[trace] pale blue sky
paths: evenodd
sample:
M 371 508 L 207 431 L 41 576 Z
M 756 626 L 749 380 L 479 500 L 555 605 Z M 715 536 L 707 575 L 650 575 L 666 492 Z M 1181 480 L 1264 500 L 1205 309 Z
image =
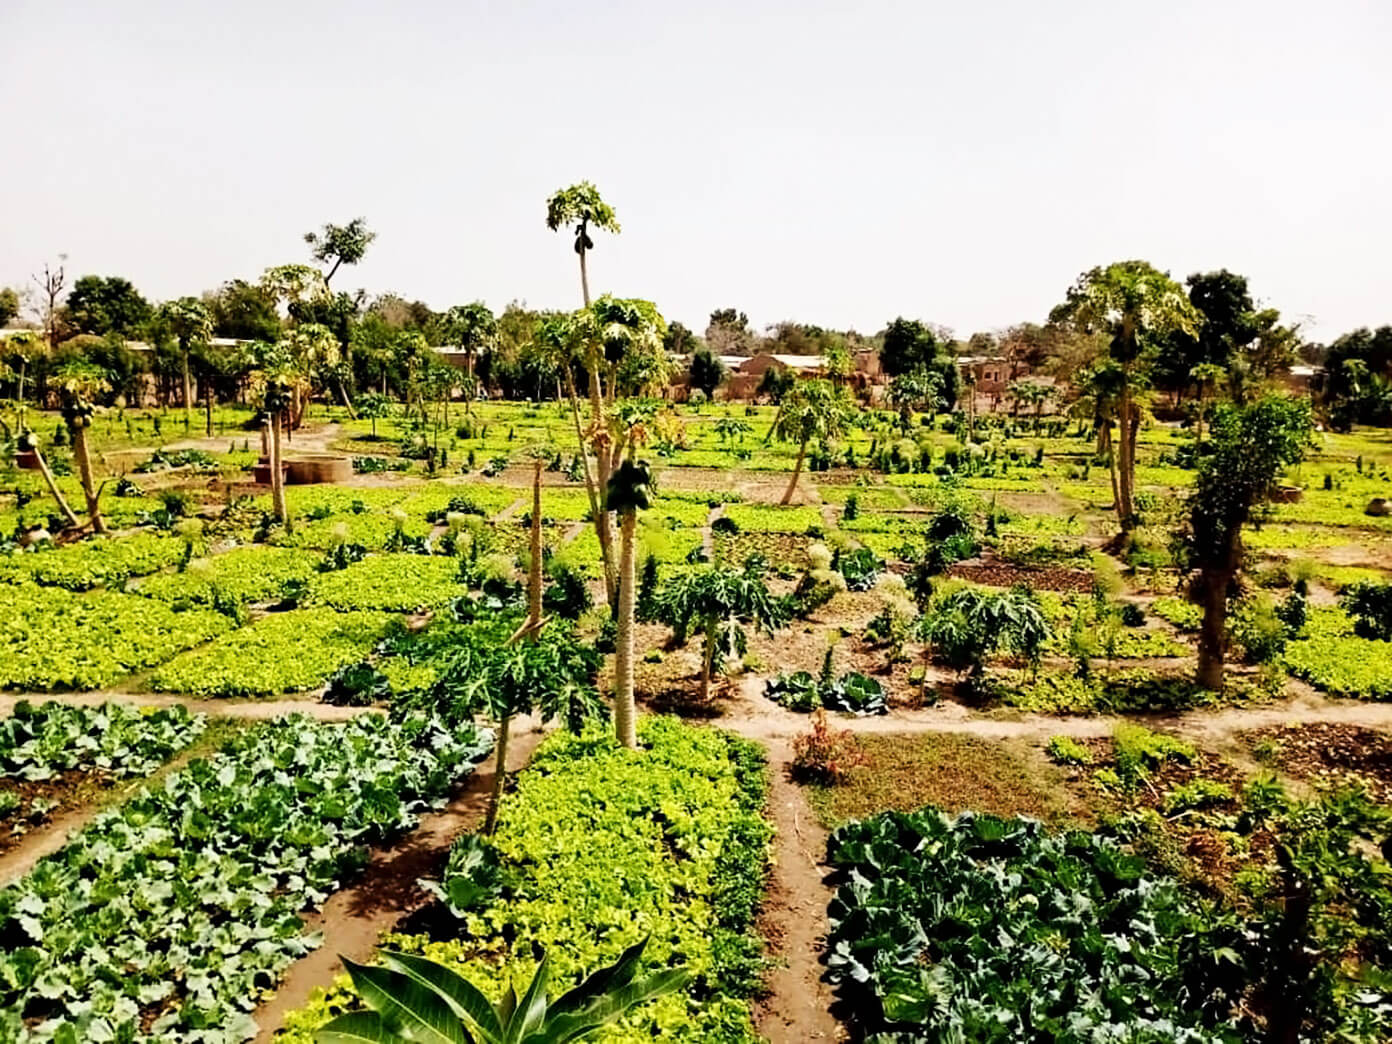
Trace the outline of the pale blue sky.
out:
M 608 3 L 318 0 L 0 0 L 0 95 L 6 158 L 0 162 L 0 284 L 20 283 L 46 258 L 67 251 L 70 273 L 124 274 L 155 300 L 193 292 L 305 256 L 304 231 L 364 214 L 380 236 L 363 264 L 335 282 L 422 298 L 437 308 L 481 297 L 497 309 L 515 297 L 538 307 L 575 307 L 580 291 L 569 240 L 544 229 L 544 199 L 555 187 L 592 178 L 621 215 L 623 236 L 599 238 L 591 269 L 595 289 L 653 298 L 667 315 L 703 330 L 710 309 L 735 305 L 760 326 L 786 318 L 872 332 L 900 313 L 950 325 L 960 334 L 1043 317 L 1082 268 L 1142 256 L 1177 275 L 1224 266 L 1249 275 L 1255 293 L 1326 339 L 1354 326 L 1392 322 L 1392 60 L 1392 5 L 1383 0 L 1256 0 L 828 3 L 815 0 Z

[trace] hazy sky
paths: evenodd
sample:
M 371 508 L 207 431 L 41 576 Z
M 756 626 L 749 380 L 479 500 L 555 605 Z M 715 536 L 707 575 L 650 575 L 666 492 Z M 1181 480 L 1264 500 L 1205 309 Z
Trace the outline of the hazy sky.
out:
M 960 334 L 1043 317 L 1083 268 L 1143 256 L 1177 276 L 1224 266 L 1249 276 L 1254 293 L 1321 337 L 1392 321 L 1392 9 L 1388 0 L 844 2 L 805 0 L 610 3 L 318 0 L 0 0 L 0 284 L 23 282 L 45 259 L 66 251 L 70 273 L 124 274 L 154 300 L 200 292 L 230 277 L 256 278 L 267 265 L 307 260 L 303 232 L 363 214 L 379 235 L 364 263 L 334 284 L 422 298 L 437 309 L 474 299 L 568 308 L 579 304 L 578 272 L 568 237 L 546 231 L 543 202 L 553 189 L 589 177 L 618 211 L 624 234 L 596 237 L 592 286 L 655 300 L 664 313 L 701 331 L 712 308 L 735 305 L 760 326 L 787 318 L 872 332 L 899 313 L 950 325 Z

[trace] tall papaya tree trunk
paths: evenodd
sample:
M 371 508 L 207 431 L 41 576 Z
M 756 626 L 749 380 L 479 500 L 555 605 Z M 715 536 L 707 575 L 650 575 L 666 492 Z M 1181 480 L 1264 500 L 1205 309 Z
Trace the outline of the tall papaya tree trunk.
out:
M 280 410 L 274 410 L 271 415 L 271 457 L 270 462 L 273 508 L 274 517 L 289 531 L 291 524 L 287 509 L 282 466 L 282 454 L 281 439 L 282 419 Z
M 206 436 L 210 438 L 214 435 L 213 419 L 214 394 L 212 381 L 208 380 L 205 384 L 205 393 L 204 397 L 205 407 L 205 430 Z
M 621 526 L 617 637 L 616 643 L 614 712 L 617 738 L 623 746 L 634 750 L 637 746 L 634 682 L 635 569 L 636 510 L 623 511 Z
M 186 344 L 181 346 L 183 401 L 185 416 L 185 431 L 191 430 L 193 397 L 193 392 L 189 349 Z
M 1120 396 L 1119 443 L 1120 460 L 1118 464 L 1119 490 L 1116 507 L 1122 533 L 1127 535 L 1134 527 L 1134 502 L 1133 498 L 1134 476 L 1134 449 L 1135 429 L 1132 416 L 1134 408 L 1131 385 L 1129 379 L 1123 383 Z
M 88 445 L 86 425 L 79 423 L 70 425 L 70 431 L 75 459 L 78 465 L 80 481 L 90 523 L 94 533 L 105 534 L 108 530 L 100 510 L 100 492 L 96 486 L 92 470 Z
M 792 478 L 780 502 L 781 506 L 789 504 L 796 490 L 804 462 L 808 439 L 804 439 L 800 444 Z

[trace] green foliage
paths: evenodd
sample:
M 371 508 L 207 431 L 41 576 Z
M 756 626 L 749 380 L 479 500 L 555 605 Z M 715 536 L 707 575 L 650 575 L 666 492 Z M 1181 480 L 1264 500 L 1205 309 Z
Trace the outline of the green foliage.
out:
M 643 750 L 626 750 L 596 730 L 581 738 L 558 732 L 545 740 L 502 808 L 494 844 L 500 856 L 504 890 L 496 900 L 466 914 L 461 933 L 445 941 L 389 935 L 388 947 L 444 963 L 473 981 L 489 999 L 500 997 L 510 982 L 533 973 L 535 949 L 545 950 L 557 982 L 578 983 L 584 971 L 612 961 L 644 936 L 650 937 L 645 956 L 658 968 L 682 961 L 695 977 L 690 989 L 639 1007 L 594 1038 L 601 1044 L 712 1044 L 756 1044 L 748 999 L 760 987 L 761 943 L 752 926 L 768 863 L 769 828 L 760 815 L 767 789 L 765 758 L 757 744 L 667 718 L 643 718 L 638 725 Z M 308 1044 L 327 1014 L 354 1005 L 352 994 L 340 989 L 289 1020 L 285 1044 Z
M 1212 1018 L 1185 1006 L 1180 941 L 1202 924 L 1201 914 L 1172 881 L 1147 875 L 1143 860 L 1125 853 L 1116 842 L 1085 833 L 1051 834 L 1038 821 L 964 813 L 953 819 L 931 808 L 912 814 L 886 813 L 839 828 L 828 842 L 829 861 L 844 877 L 830 908 L 829 976 L 846 994 L 859 1030 L 875 1041 L 999 1041 L 1116 1040 L 1194 1044 L 1238 1040 Z
M 110 591 L 73 592 L 27 584 L 0 584 L 0 688 L 30 690 L 95 689 L 110 685 L 130 672 L 156 664 L 231 628 L 227 616 L 204 610 L 181 611 L 158 601 Z
M 1167 793 L 1164 800 L 1164 811 L 1171 816 L 1192 811 L 1198 811 L 1233 801 L 1233 791 L 1229 785 L 1202 777 L 1176 787 Z
M 1124 787 L 1132 789 L 1148 779 L 1152 771 L 1171 760 L 1188 763 L 1196 757 L 1196 750 L 1192 745 L 1166 734 L 1154 732 L 1137 723 L 1123 722 L 1116 726 L 1113 735 L 1116 772 Z
M 340 667 L 330 676 L 322 699 L 325 703 L 342 706 L 367 706 L 387 700 L 391 694 L 390 682 L 387 676 L 366 660 Z
M 766 683 L 764 696 L 792 711 L 806 713 L 821 708 L 859 716 L 880 715 L 888 713 L 883 687 L 874 679 L 854 670 L 836 678 L 825 677 L 817 679 L 807 672 L 799 671 L 791 674 L 780 674 Z
M 1151 608 L 1156 615 L 1170 622 L 1181 631 L 1198 631 L 1202 621 L 1202 610 L 1200 606 L 1176 596 L 1162 596 L 1153 602 Z
M 1091 752 L 1079 742 L 1067 736 L 1057 735 L 1049 739 L 1046 746 L 1046 752 L 1051 760 L 1059 764 L 1080 766 L 1091 764 L 1093 760 Z
M 1049 634 L 1049 627 L 1037 597 L 1027 589 L 1015 588 L 1005 591 L 988 591 L 975 588 L 960 588 L 931 603 L 920 621 L 920 634 L 930 646 L 935 660 L 974 677 L 981 675 L 988 656 L 999 649 L 1036 663 Z
M 422 958 L 388 951 L 381 954 L 385 967 L 365 966 L 343 959 L 357 991 L 373 1011 L 347 1013 L 317 1032 L 319 1044 L 350 1044 L 366 1040 L 395 1044 L 435 1038 L 481 1044 L 555 1044 L 586 1039 L 636 1005 L 683 988 L 690 979 L 685 969 L 671 969 L 634 982 L 647 938 L 627 949 L 613 965 L 598 970 L 554 1002 L 547 997 L 551 967 L 544 955 L 532 979 L 520 996 L 511 983 L 502 1001 L 493 1006 L 473 984 L 444 965 Z
M 320 604 L 344 611 L 367 610 L 404 612 L 441 606 L 467 592 L 457 581 L 458 561 L 449 558 L 411 554 L 381 554 L 367 557 L 340 570 L 322 573 L 310 580 L 306 604 Z
M 1332 695 L 1357 699 L 1392 700 L 1392 641 L 1377 641 L 1354 636 L 1316 635 L 1287 643 L 1283 655 L 1284 664 L 1290 672 Z
M 39 583 L 81 591 L 100 586 L 115 586 L 130 578 L 144 576 L 177 563 L 185 553 L 186 543 L 182 538 L 146 533 L 140 533 L 119 538 L 96 537 L 60 548 L 52 548 L 0 557 L 0 577 L 7 573 L 20 577 L 27 577 Z
M 182 573 L 161 573 L 143 579 L 132 591 L 178 606 L 189 605 L 247 604 L 275 600 L 287 581 L 306 580 L 313 575 L 315 562 L 313 556 L 297 550 L 262 546 L 240 547 L 202 559 L 193 559 Z
M 269 615 L 246 628 L 230 633 L 202 648 L 182 654 L 154 673 L 149 684 L 157 692 L 175 692 L 205 697 L 258 697 L 305 691 L 323 684 L 336 669 L 361 659 L 382 635 L 388 618 L 381 613 L 341 612 L 322 607 Z
M 832 561 L 832 568 L 839 572 L 845 580 L 845 589 L 851 591 L 865 591 L 871 589 L 885 567 L 885 561 L 868 548 L 861 547 L 850 550 L 836 552 Z
M 273 986 L 285 968 L 315 945 L 299 914 L 322 904 L 365 859 L 364 845 L 390 840 L 416 824 L 418 812 L 440 802 L 490 745 L 489 737 L 470 728 L 451 732 L 421 717 L 395 722 L 366 714 L 340 727 L 293 716 L 249 730 L 209 761 L 198 760 L 117 808 L 101 813 L 60 851 L 40 862 L 27 876 L 0 892 L 0 965 L 8 971 L 0 982 L 0 1036 L 7 1040 L 205 1042 L 214 1026 L 220 1040 L 242 1040 L 256 1032 L 248 1013 L 261 990 Z M 26 1036 L 25 1019 L 52 1018 L 41 1037 Z M 110 974 L 113 959 L 120 959 L 121 975 Z
M 82 707 L 54 701 L 35 705 L 23 700 L 16 703 L 11 716 L 0 721 L 0 777 L 29 781 L 46 780 L 66 771 L 96 771 L 115 778 L 147 775 L 198 738 L 206 725 L 205 715 L 191 715 L 184 706 L 135 710 L 124 704 L 106 703 L 97 707 Z
M 704 635 L 703 674 L 720 670 L 729 659 L 743 655 L 747 647 L 746 625 L 771 632 L 784 622 L 784 606 L 769 593 L 761 561 L 752 558 L 741 570 L 719 565 L 687 572 L 678 576 L 663 589 L 657 601 L 657 618 L 672 627 L 677 644 L 684 644 L 692 633 Z
M 1365 582 L 1353 584 L 1341 594 L 1340 603 L 1346 612 L 1355 619 L 1355 633 L 1364 638 L 1392 642 L 1392 584 Z

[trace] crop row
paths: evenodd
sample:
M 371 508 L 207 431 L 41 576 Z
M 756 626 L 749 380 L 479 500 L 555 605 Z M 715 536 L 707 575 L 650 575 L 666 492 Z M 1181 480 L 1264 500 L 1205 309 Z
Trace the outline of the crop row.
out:
M 142 711 L 115 702 L 96 707 L 83 707 L 52 701 L 37 705 L 20 700 L 10 717 L 0 720 L 0 776 L 29 781 L 46 780 L 62 772 L 96 770 L 117 778 L 148 774 L 201 736 L 207 720 L 203 715 L 191 715 L 183 705 Z
M 214 758 L 193 763 L 116 809 L 104 812 L 64 847 L 0 895 L 0 1039 L 19 1043 L 108 1041 L 236 1044 L 256 1032 L 249 1013 L 290 962 L 317 945 L 305 932 L 301 912 L 318 906 L 364 863 L 367 845 L 388 840 L 414 825 L 419 813 L 442 799 L 490 745 L 490 737 L 469 727 L 453 732 L 421 717 L 398 721 L 368 714 L 338 727 L 295 716 L 265 724 L 236 739 Z
M 556 734 L 546 740 L 504 804 L 494 841 L 501 863 L 501 893 L 440 938 L 388 936 L 391 949 L 420 953 L 450 965 L 496 998 L 507 983 L 532 973 L 536 952 L 546 950 L 558 987 L 613 959 L 627 946 L 650 934 L 645 959 L 660 967 L 682 962 L 697 976 L 690 990 L 643 1006 L 593 1038 L 601 1044 L 638 1044 L 645 1041 L 738 1044 L 755 1041 L 748 998 L 757 990 L 762 969 L 761 944 L 751 927 L 766 871 L 769 828 L 760 815 L 766 787 L 763 753 L 757 746 L 719 732 L 664 718 L 643 720 L 639 729 L 646 750 L 624 751 L 607 739 Z M 310 1044 L 317 1026 L 355 1001 L 346 979 L 290 1018 L 279 1044 Z

